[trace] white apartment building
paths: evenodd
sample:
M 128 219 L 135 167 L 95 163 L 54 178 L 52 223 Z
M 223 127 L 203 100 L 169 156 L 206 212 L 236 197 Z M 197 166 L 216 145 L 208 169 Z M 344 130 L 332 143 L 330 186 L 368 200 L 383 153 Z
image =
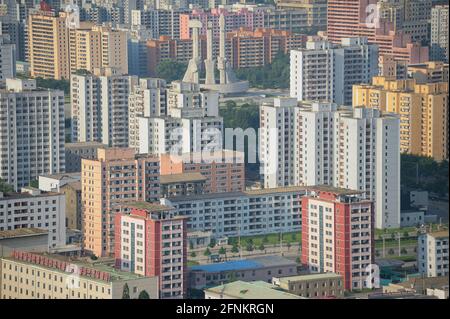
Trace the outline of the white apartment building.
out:
M 64 194 L 48 192 L 43 192 L 37 189 L 29 188 L 23 188 L 21 193 L 0 193 L 0 231 L 7 230 L 12 230 L 22 228 L 39 228 L 48 230 L 48 242 L 50 248 L 62 246 L 66 244 L 65 198 Z
M 447 276 L 449 275 L 449 230 L 444 231 L 439 231 L 422 234 L 418 237 L 418 263 L 419 273 L 420 273 L 428 277 Z
M 0 177 L 17 190 L 24 186 L 28 186 L 31 180 L 37 180 L 40 175 L 60 173 L 65 171 L 65 155 L 64 146 L 65 140 L 64 95 L 62 91 L 36 89 L 36 80 L 6 79 L 6 89 L 0 89 Z
M 431 13 L 431 32 L 430 55 L 430 60 L 435 61 L 442 61 L 448 63 L 449 59 L 449 32 L 448 28 L 449 24 L 449 8 L 448 4 L 446 5 L 439 5 L 432 8 Z
M 149 153 L 158 155 L 163 154 L 170 153 L 174 155 L 179 155 L 190 152 L 199 152 L 206 149 L 213 150 L 221 150 L 223 145 L 222 133 L 223 131 L 223 118 L 219 116 L 219 110 L 218 92 L 209 90 L 200 89 L 199 84 L 174 81 L 170 89 L 167 90 L 167 115 L 156 116 L 150 115 L 148 116 L 138 117 L 139 135 L 139 153 Z
M 9 35 L 2 35 L 0 32 L 0 88 L 5 87 L 6 83 L 6 78 L 15 78 L 16 69 L 15 71 L 16 51 L 15 44 L 10 41 Z
M 260 235 L 274 233 L 301 231 L 301 199 L 306 192 L 305 187 L 281 187 L 273 189 L 255 190 L 243 192 L 215 193 L 192 196 L 183 196 L 168 198 L 161 198 L 161 204 L 174 207 L 174 215 L 189 217 L 187 221 L 188 231 L 210 231 L 215 238 L 241 236 Z
M 261 173 L 264 179 L 264 187 L 269 188 L 290 185 L 310 186 L 323 184 L 366 192 L 367 196 L 375 202 L 376 219 L 376 228 L 400 227 L 400 162 L 399 139 L 399 119 L 393 115 L 381 114 L 379 110 L 358 108 L 352 110 L 332 103 L 303 102 L 299 103 L 292 99 L 284 98 L 277 98 L 272 101 L 267 100 L 261 105 L 260 118 L 261 125 L 260 144 Z
M 139 117 L 158 117 L 167 115 L 166 96 L 166 81 L 162 79 L 152 78 L 139 79 L 139 84 L 135 86 L 129 96 L 129 147 L 133 147 L 137 152 L 139 149 Z
M 128 97 L 134 86 L 139 82 L 137 76 L 120 75 L 113 69 L 102 69 L 94 71 L 94 74 L 76 75 L 71 76 L 72 129 L 72 141 L 77 142 L 96 141 L 112 147 L 128 147 L 128 117 L 129 113 L 128 106 Z
M 351 105 L 352 101 L 352 84 L 369 83 L 372 77 L 378 74 L 378 47 L 367 43 L 367 38 L 360 37 L 358 38 L 343 38 L 341 45 L 335 45 L 326 41 L 307 41 L 305 49 L 299 50 L 291 50 L 290 57 L 290 96 L 296 98 L 300 101 L 307 100 L 334 102 L 341 105 Z

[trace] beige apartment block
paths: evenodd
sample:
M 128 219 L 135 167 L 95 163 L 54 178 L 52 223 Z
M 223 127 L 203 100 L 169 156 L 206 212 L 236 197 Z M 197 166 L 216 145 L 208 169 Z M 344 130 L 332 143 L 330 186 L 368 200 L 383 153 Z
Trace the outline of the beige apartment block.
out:
M 400 151 L 404 153 L 432 157 L 438 161 L 448 159 L 448 83 L 431 81 L 419 84 L 417 79 L 396 80 L 386 77 L 374 77 L 371 85 L 354 85 L 353 90 L 353 105 L 379 109 L 386 112 L 397 113 L 400 118 Z M 425 81 L 422 76 L 420 82 Z
M 108 26 L 97 26 L 88 22 L 83 22 L 76 28 L 69 28 L 67 22 L 71 15 L 65 12 L 41 11 L 36 11 L 30 14 L 28 21 L 28 40 L 29 60 L 31 68 L 31 76 L 58 79 L 67 79 L 78 70 L 85 70 L 93 72 L 95 68 L 117 68 L 120 74 L 128 74 L 127 37 L 126 32 L 114 29 Z
M 344 288 L 343 279 L 341 275 L 333 273 L 321 273 L 317 274 L 303 275 L 274 278 L 272 280 L 275 285 L 288 292 L 302 297 L 311 298 L 344 298 Z
M 57 255 L 16 251 L 12 256 L 0 259 L 0 299 L 122 299 L 124 286 L 128 284 L 130 299 L 137 299 L 140 293 L 145 290 L 149 295 L 151 299 L 159 299 L 158 282 L 158 276 L 146 277 L 127 272 L 119 271 L 104 261 L 73 260 Z M 79 272 L 79 276 L 74 275 Z
M 118 205 L 123 203 L 141 201 L 155 202 L 159 200 L 160 189 L 159 176 L 159 158 L 147 155 L 136 156 L 133 148 L 100 148 L 97 152 L 97 159 L 82 159 L 81 187 L 82 191 L 84 248 L 97 256 L 112 256 L 114 252 L 114 212 L 119 211 Z

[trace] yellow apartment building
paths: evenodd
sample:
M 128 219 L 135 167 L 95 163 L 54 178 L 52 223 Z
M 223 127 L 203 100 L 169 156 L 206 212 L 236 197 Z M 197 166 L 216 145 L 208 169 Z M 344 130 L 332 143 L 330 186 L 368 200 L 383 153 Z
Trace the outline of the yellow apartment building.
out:
M 66 25 L 70 14 L 63 12 L 37 11 L 31 14 L 28 20 L 29 40 L 29 58 L 32 77 L 38 77 L 60 79 L 69 79 L 71 74 L 81 69 L 93 72 L 95 68 L 116 68 L 120 74 L 128 74 L 127 37 L 126 32 L 113 29 L 108 26 L 97 26 L 89 22 L 81 22 L 77 28 L 70 28 Z
M 353 105 L 379 109 L 385 112 L 397 113 L 400 118 L 400 146 L 401 152 L 430 157 L 439 161 L 448 159 L 448 124 L 449 120 L 448 109 L 448 82 L 434 82 L 418 83 L 416 79 L 395 80 L 388 77 L 377 76 L 372 79 L 372 85 L 353 85 Z

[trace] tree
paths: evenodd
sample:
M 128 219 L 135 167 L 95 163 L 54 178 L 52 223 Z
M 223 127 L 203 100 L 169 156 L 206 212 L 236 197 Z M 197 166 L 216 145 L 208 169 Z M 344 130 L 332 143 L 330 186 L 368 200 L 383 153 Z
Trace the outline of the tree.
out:
M 395 252 L 393 248 L 391 248 L 388 250 L 388 254 L 391 255 L 395 254 Z
M 0 179 L 0 192 L 5 193 L 13 192 L 14 190 L 13 186 L 10 185 L 5 182 L 4 180 Z
M 209 247 L 214 248 L 216 245 L 216 240 L 215 239 L 211 239 L 210 242 Z
M 246 250 L 250 252 L 251 251 L 253 251 L 253 245 L 249 243 L 247 243 Z
M 35 188 L 39 188 L 39 184 L 38 180 L 32 180 L 31 182 L 30 180 L 29 186 Z
M 376 257 L 379 257 L 380 255 L 380 254 L 379 250 L 376 250 L 375 253 Z
M 139 294 L 138 299 L 150 299 L 150 297 L 148 293 L 147 294 L 146 290 L 142 290 Z
M 291 246 L 291 242 L 287 242 L 286 246 L 287 246 L 289 252 Z
M 391 233 L 391 239 L 396 239 L 396 234 L 395 233 Z
M 231 250 L 232 253 L 238 253 L 239 251 L 239 249 L 236 243 L 234 243 Z
M 258 248 L 259 250 L 264 251 L 265 249 L 265 247 L 263 243 L 261 243 Z
M 407 248 L 402 248 L 401 250 L 401 254 L 405 255 L 406 254 L 408 253 L 406 249 Z
M 130 295 L 129 288 L 127 283 L 126 282 L 123 288 L 122 299 L 130 299 Z
M 263 243 L 265 244 L 269 243 L 269 240 L 267 235 L 265 235 L 262 240 Z
M 211 255 L 211 252 L 209 248 L 206 248 L 205 252 L 204 250 L 204 256 L 208 256 L 207 257 Z
M 167 59 L 162 61 L 157 65 L 156 70 L 157 77 L 163 78 L 164 79 L 169 82 L 171 82 L 177 80 L 181 80 L 187 68 L 187 65 L 173 60 Z
M 196 254 L 193 250 L 190 254 L 191 257 L 194 258 L 196 257 Z
M 403 234 L 404 239 L 405 238 L 408 238 L 409 236 L 409 232 L 407 231 L 406 230 Z
M 70 81 L 68 80 L 61 80 L 38 78 L 40 77 L 36 78 L 36 86 L 39 88 L 44 88 L 58 90 L 64 91 L 65 96 L 70 94 Z
M 190 240 L 189 245 L 189 249 L 192 250 L 194 249 L 193 241 L 192 243 Z
M 226 249 L 224 247 L 220 247 L 219 252 L 220 255 L 225 255 L 226 253 Z
M 295 242 L 296 240 L 296 235 L 297 234 L 293 233 L 292 232 L 291 237 L 292 242 Z

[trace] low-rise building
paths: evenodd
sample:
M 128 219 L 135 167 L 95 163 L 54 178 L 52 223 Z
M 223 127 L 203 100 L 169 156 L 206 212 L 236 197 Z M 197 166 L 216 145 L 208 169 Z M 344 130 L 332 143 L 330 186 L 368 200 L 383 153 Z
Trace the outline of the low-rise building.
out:
M 197 172 L 198 173 L 186 173 L 166 175 L 160 175 L 161 195 L 163 197 L 188 196 L 202 194 L 204 189 L 204 186 L 206 179 L 202 174 Z
M 168 198 L 161 198 L 161 204 L 173 207 L 176 215 L 189 217 L 187 223 L 188 231 L 211 231 L 214 238 L 260 235 L 283 232 L 290 232 L 301 231 L 301 201 L 306 192 L 306 187 L 292 186 L 241 192 L 214 193 L 191 196 L 180 196 Z
M 72 182 L 80 182 L 81 178 L 81 172 L 76 172 L 74 173 L 63 173 L 59 174 L 43 175 L 39 176 L 39 189 L 43 191 L 50 192 L 60 192 L 61 188 L 65 185 Z
M 212 287 L 227 282 L 231 282 L 236 280 L 245 282 L 250 281 L 262 281 L 270 283 L 273 276 L 297 275 L 297 266 L 296 262 L 277 255 L 270 255 L 226 262 L 192 266 L 189 269 L 190 288 L 197 289 L 202 289 L 206 287 Z
M 101 261 L 91 262 L 87 260 L 68 258 L 59 255 L 30 253 L 30 252 L 15 251 L 11 257 L 4 257 L 0 259 L 0 295 L 2 299 L 121 299 L 126 285 L 128 286 L 129 295 L 131 299 L 136 299 L 142 291 L 146 291 L 151 299 L 159 299 L 158 284 L 158 277 L 146 277 L 132 273 L 119 271 L 107 263 Z
M 160 167 L 161 175 L 188 173 L 200 173 L 206 177 L 204 188 L 204 193 L 236 192 L 245 190 L 245 166 L 243 153 L 227 150 L 221 151 L 211 157 L 203 158 L 201 152 L 190 153 L 186 153 L 180 156 L 181 157 L 167 154 L 160 155 Z
M 0 231 L 0 257 L 8 257 L 12 254 L 14 250 L 30 251 L 41 252 L 45 252 L 49 250 L 48 241 L 48 231 L 43 229 L 35 228 L 19 228 L 21 229 L 8 230 Z
M 449 233 L 448 229 L 443 231 L 439 231 L 422 234 L 418 236 L 418 261 L 418 268 L 420 273 L 428 277 L 434 277 L 449 276 Z
M 331 273 L 321 273 L 319 274 L 314 274 L 283 277 L 274 277 L 272 281 L 275 285 L 288 292 L 302 297 L 311 298 L 344 298 L 344 288 L 342 275 Z
M 43 192 L 38 189 L 29 187 L 23 188 L 21 193 L 0 193 L 0 231 L 21 229 L 26 228 L 39 228 L 48 230 L 48 244 L 50 248 L 54 247 L 66 245 L 65 218 L 65 198 L 63 194 L 50 192 Z
M 449 284 L 449 277 L 448 276 L 444 277 L 416 277 L 408 278 L 406 281 L 398 283 L 391 283 L 387 286 L 383 286 L 383 294 L 392 293 L 413 293 L 422 295 L 426 295 L 428 289 L 441 289 Z
M 60 192 L 65 195 L 66 211 L 66 228 L 74 230 L 82 230 L 82 200 L 81 181 L 75 182 L 70 182 L 60 188 Z
M 236 281 L 234 282 L 228 283 L 213 287 L 204 290 L 205 294 L 205 299 L 305 299 L 305 298 L 286 292 L 278 290 L 276 286 L 270 284 L 263 281 L 246 282 L 244 281 Z

